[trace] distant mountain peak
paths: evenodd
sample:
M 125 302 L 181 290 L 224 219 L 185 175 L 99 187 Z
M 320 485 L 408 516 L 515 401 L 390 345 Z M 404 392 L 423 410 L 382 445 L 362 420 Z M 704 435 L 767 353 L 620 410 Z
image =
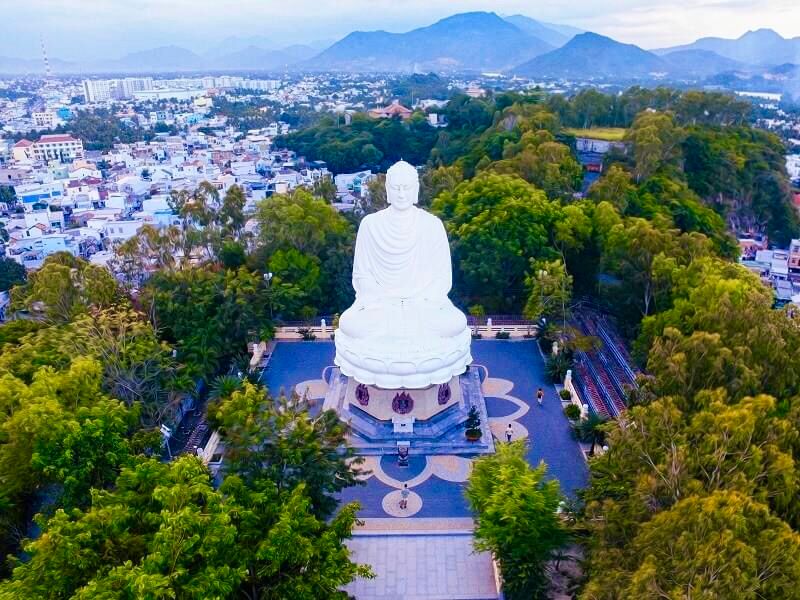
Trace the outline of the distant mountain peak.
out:
M 788 39 L 784 38 L 774 30 L 767 28 L 762 28 L 748 31 L 736 39 L 732 39 L 716 37 L 707 37 L 701 38 L 691 44 L 664 49 L 656 52 L 662 55 L 677 51 L 688 50 L 709 50 L 723 57 L 746 64 L 755 65 L 774 65 L 789 62 L 796 63 L 800 61 L 800 38 Z
M 738 39 L 742 39 L 750 37 L 754 37 L 763 39 L 774 40 L 779 40 L 784 41 L 785 39 L 778 33 L 774 30 L 770 28 L 761 28 L 754 30 L 749 30 Z
M 554 46 L 526 32 L 492 12 L 476 11 L 456 14 L 440 20 L 428 26 L 415 29 L 405 33 L 389 33 L 381 31 L 351 33 L 312 59 L 304 63 L 301 67 L 314 70 L 373 71 L 397 72 L 434 71 L 502 70 L 535 56 L 551 50 Z
M 634 45 L 621 43 L 606 36 L 590 32 L 586 32 L 575 36 L 564 46 L 551 52 L 537 57 L 513 69 L 515 73 L 532 76 L 559 77 L 599 78 L 618 77 L 623 73 L 632 78 L 645 77 L 654 72 L 668 71 L 666 63 L 657 56 Z

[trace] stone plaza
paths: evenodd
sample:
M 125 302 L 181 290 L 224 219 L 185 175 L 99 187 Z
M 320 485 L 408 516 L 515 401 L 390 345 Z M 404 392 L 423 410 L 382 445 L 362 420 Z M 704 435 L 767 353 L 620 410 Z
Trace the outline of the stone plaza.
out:
M 341 495 L 342 502 L 359 502 L 359 516 L 366 524 L 356 530 L 350 545 L 355 559 L 370 563 L 377 574 L 376 579 L 356 582 L 348 590 L 360 599 L 400 599 L 469 598 L 481 600 L 498 597 L 490 558 L 484 554 L 474 554 L 470 551 L 472 520 L 463 491 L 476 455 L 439 453 L 410 455 L 406 467 L 399 466 L 396 448 L 384 454 L 364 455 L 364 468 L 370 472 L 360 486 L 347 489 Z M 474 340 L 471 348 L 473 362 L 470 370 L 480 374 L 481 387 L 493 443 L 504 443 L 507 426 L 512 425 L 514 439 L 527 438 L 529 461 L 533 466 L 545 461 L 550 476 L 558 480 L 565 494 L 570 495 L 587 483 L 588 470 L 579 446 L 573 437 L 555 388 L 546 381 L 542 357 L 534 340 Z M 315 400 L 315 410 L 321 410 L 328 390 L 335 349 L 332 341 L 278 343 L 261 378 L 273 393 L 297 393 Z M 453 572 L 444 579 L 451 583 L 444 592 L 435 572 L 444 567 Z M 406 509 L 400 509 L 400 491 L 405 483 L 410 491 Z M 419 568 L 420 555 L 412 549 L 426 547 L 425 562 L 429 569 Z M 538 387 L 545 389 L 545 400 L 541 407 L 535 402 Z

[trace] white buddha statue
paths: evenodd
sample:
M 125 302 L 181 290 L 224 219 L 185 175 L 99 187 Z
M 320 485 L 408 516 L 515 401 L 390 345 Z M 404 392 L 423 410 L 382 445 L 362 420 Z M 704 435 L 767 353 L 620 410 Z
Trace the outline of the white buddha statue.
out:
M 438 218 L 415 206 L 418 201 L 419 181 L 416 169 L 401 160 L 388 170 L 386 180 L 388 208 L 366 217 L 361 222 L 357 236 L 352 280 L 356 295 L 355 303 L 341 315 L 335 335 L 336 355 L 335 362 L 345 375 L 353 377 L 360 383 L 386 388 L 420 388 L 447 382 L 455 375 L 461 374 L 472 360 L 470 352 L 471 333 L 464 315 L 448 298 L 452 283 L 452 271 L 449 247 L 444 226 Z

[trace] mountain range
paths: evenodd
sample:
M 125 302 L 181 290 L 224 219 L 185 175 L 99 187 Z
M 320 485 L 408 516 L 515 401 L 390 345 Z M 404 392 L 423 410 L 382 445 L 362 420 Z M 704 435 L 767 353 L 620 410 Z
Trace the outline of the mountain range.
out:
M 653 51 L 660 55 L 686 50 L 701 50 L 713 52 L 720 56 L 746 64 L 759 65 L 776 65 L 786 63 L 800 64 L 800 37 L 788 39 L 784 38 L 771 29 L 761 29 L 754 31 L 749 31 L 737 39 L 727 39 L 715 37 L 708 37 L 702 38 L 691 44 Z
M 435 71 L 502 70 L 510 68 L 533 57 L 551 51 L 555 46 L 533 35 L 493 13 L 473 12 L 455 15 L 441 20 L 427 27 L 415 29 L 406 33 L 391 33 L 383 31 L 353 32 L 301 66 L 310 70 L 323 71 Z M 554 31 L 554 36 L 562 36 Z
M 800 63 L 800 37 L 787 39 L 768 29 L 750 31 L 736 39 L 705 37 L 691 44 L 648 51 L 632 44 L 625 44 L 604 36 L 565 25 L 542 22 L 523 15 L 500 16 L 492 12 L 471 12 L 451 16 L 428 26 L 401 33 L 381 31 L 356 31 L 331 44 L 324 42 L 275 48 L 266 36 L 229 38 L 199 54 L 178 46 L 166 46 L 130 54 L 114 60 L 105 59 L 81 64 L 51 59 L 51 67 L 55 73 L 160 73 L 168 72 L 250 71 L 435 72 L 501 71 L 531 77 L 623 80 L 661 78 L 696 81 L 711 78 L 718 80 L 780 81 L 793 78 L 770 71 L 779 65 L 786 65 L 784 72 L 795 74 Z M 0 73 L 42 73 L 41 61 L 0 57 Z

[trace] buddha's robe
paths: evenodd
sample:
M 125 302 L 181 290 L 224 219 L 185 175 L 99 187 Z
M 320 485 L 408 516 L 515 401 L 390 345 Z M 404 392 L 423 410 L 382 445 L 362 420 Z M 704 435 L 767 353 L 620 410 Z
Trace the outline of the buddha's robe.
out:
M 401 212 L 389 208 L 368 216 L 362 220 L 357 237 L 353 273 L 353 286 L 356 292 L 356 301 L 340 318 L 339 327 L 349 338 L 389 337 L 396 338 L 455 337 L 466 328 L 466 320 L 463 314 L 453 306 L 447 295 L 452 285 L 452 271 L 449 247 L 444 226 L 438 218 L 416 207 Z

